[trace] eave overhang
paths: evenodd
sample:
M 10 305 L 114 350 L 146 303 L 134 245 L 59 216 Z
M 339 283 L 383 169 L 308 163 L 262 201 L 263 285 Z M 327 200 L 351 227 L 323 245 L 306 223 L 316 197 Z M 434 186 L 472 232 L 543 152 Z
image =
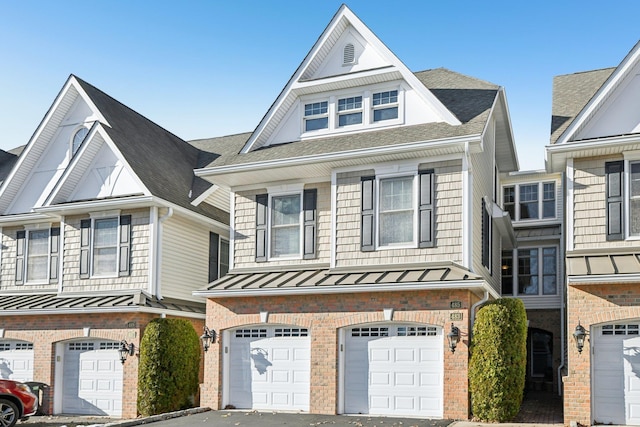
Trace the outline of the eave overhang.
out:
M 606 156 L 620 154 L 626 151 L 640 150 L 640 134 L 616 136 L 587 140 L 548 145 L 546 147 L 547 158 L 546 161 L 547 171 L 552 172 L 564 172 L 567 160 L 571 158 L 580 158 Z
M 443 155 L 464 154 L 467 146 L 473 152 L 481 150 L 481 134 L 461 137 L 405 143 L 388 146 L 327 153 L 322 154 L 229 165 L 209 167 L 195 170 L 195 175 L 219 185 L 230 188 L 257 183 L 295 179 L 325 178 L 330 176 L 332 170 L 337 168 L 371 164 L 373 163 Z

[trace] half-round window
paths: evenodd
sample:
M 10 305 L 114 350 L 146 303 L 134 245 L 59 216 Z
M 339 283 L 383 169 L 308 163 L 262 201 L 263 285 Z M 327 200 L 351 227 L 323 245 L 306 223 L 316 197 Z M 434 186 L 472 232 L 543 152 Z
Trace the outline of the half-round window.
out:
M 343 52 L 343 63 L 346 64 L 351 64 L 355 62 L 355 49 L 353 43 L 349 43 L 345 45 Z
M 77 130 L 73 136 L 72 141 L 72 154 L 75 154 L 77 151 L 82 142 L 88 133 L 89 129 L 85 127 L 82 127 Z

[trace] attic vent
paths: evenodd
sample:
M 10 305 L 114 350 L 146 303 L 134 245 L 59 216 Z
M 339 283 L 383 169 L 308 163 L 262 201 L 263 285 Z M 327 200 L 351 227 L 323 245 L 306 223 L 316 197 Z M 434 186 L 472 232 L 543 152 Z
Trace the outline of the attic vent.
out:
M 343 53 L 343 64 L 353 64 L 355 61 L 355 49 L 353 43 L 349 43 L 345 45 Z

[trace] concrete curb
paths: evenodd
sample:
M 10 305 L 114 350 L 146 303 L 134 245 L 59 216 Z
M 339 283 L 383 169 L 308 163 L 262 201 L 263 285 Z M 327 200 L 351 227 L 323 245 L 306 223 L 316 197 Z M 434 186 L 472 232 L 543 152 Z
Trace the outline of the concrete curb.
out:
M 125 427 L 141 425 L 180 417 L 205 412 L 211 411 L 211 409 L 207 407 L 199 407 L 197 408 L 192 408 L 184 410 L 167 413 L 146 417 L 107 423 L 102 425 L 104 427 Z

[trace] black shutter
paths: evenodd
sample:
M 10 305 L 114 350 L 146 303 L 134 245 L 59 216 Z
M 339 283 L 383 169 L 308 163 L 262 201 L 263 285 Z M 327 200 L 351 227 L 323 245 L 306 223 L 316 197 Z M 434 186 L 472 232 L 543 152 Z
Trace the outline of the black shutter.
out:
M 80 225 L 80 268 L 79 275 L 81 279 L 89 278 L 90 249 L 91 219 L 82 219 Z
M 419 192 L 420 196 L 419 203 L 419 241 L 418 243 L 420 248 L 435 247 L 435 235 L 434 231 L 435 227 L 435 195 L 434 170 L 425 170 L 419 172 Z
M 119 262 L 119 276 L 130 276 L 130 264 L 131 242 L 131 215 L 122 215 L 120 218 L 120 229 L 119 252 L 120 259 Z
M 490 223 L 491 219 L 487 210 L 486 202 L 482 198 L 482 204 L 481 208 L 482 212 L 482 249 L 481 260 L 483 266 L 490 270 L 491 261 L 490 258 L 491 236 L 491 232 Z
M 317 257 L 317 253 L 316 249 L 317 245 L 317 189 L 304 190 L 303 197 L 303 211 L 304 228 L 303 226 L 304 234 L 304 246 L 303 259 L 313 259 Z
M 605 162 L 606 186 L 606 220 L 607 234 L 606 238 L 608 241 L 619 240 L 623 240 L 624 236 L 623 197 L 623 177 L 624 165 L 623 161 Z
M 361 251 L 373 251 L 375 248 L 375 217 L 374 213 L 375 211 L 374 190 L 375 176 L 361 177 Z
M 209 274 L 208 279 L 209 283 L 210 283 L 218 279 L 219 275 L 218 271 L 219 255 L 219 235 L 210 231 L 209 242 Z
M 16 260 L 15 283 L 16 285 L 20 285 L 24 284 L 24 263 L 25 245 L 25 241 L 26 231 L 22 230 L 17 231 L 16 238 Z
M 256 196 L 256 251 L 255 262 L 267 262 L 267 224 L 268 194 L 260 194 Z
M 60 227 L 55 227 L 50 229 L 50 268 L 49 277 L 51 283 L 56 283 L 58 279 L 59 257 Z

